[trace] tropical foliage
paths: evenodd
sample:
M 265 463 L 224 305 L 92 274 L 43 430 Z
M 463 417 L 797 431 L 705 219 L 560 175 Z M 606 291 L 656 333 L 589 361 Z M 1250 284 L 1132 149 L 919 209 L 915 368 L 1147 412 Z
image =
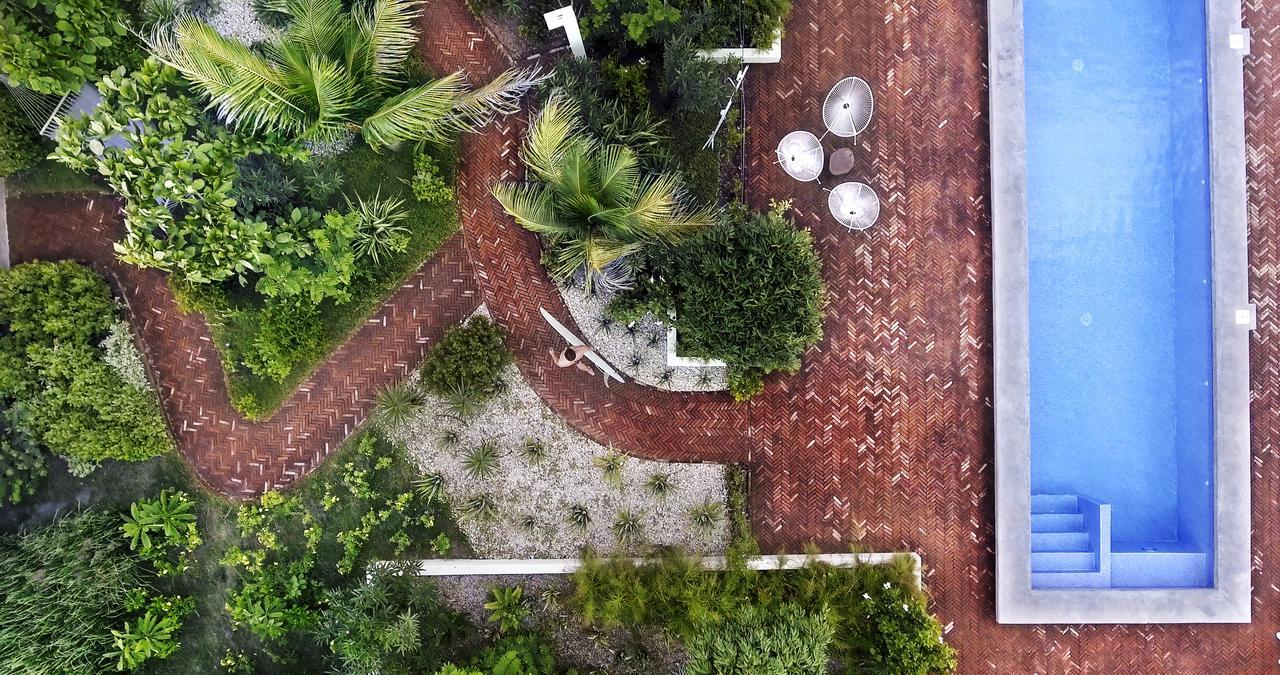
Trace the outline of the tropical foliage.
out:
M 63 518 L 50 526 L 0 542 L 0 671 L 11 673 L 88 673 L 101 671 L 105 655 L 113 648 L 113 628 L 124 624 L 130 594 L 144 582 L 143 570 L 128 550 L 115 527 L 114 516 L 88 513 Z
M 812 672 L 806 669 L 742 671 L 732 669 L 734 663 L 768 663 L 777 659 L 795 659 L 801 662 L 814 658 L 814 644 L 802 645 L 791 639 L 796 627 L 782 624 L 800 621 L 811 637 L 831 636 L 829 654 L 849 668 L 867 672 L 925 675 L 955 670 L 954 651 L 942 641 L 940 624 L 927 611 L 927 597 L 917 588 L 911 559 L 903 557 L 891 564 L 839 568 L 811 562 L 797 571 L 752 571 L 745 566 L 743 554 L 751 549 L 749 540 L 741 540 L 730 549 L 728 568 L 722 572 L 705 572 L 697 562 L 672 552 L 656 562 L 638 565 L 630 559 L 605 561 L 588 559 L 574 577 L 576 592 L 570 602 L 587 624 L 609 627 L 655 626 L 683 639 L 698 663 L 716 667 L 707 672 Z M 811 619 L 786 618 L 791 606 L 801 608 Z M 819 619 L 831 622 L 828 629 L 815 624 Z
M 95 80 L 103 73 L 130 60 L 136 45 L 129 34 L 129 17 L 118 0 L 9 0 L 0 16 L 0 68 L 12 83 L 40 93 L 60 95 L 77 89 L 85 82 Z
M 659 315 L 674 309 L 681 354 L 722 359 L 730 364 L 730 387 L 738 400 L 746 399 L 760 390 L 763 376 L 774 370 L 796 371 L 804 350 L 821 339 L 824 293 L 820 264 L 808 231 L 797 229 L 783 216 L 785 205 L 778 205 L 766 213 L 752 213 L 740 206 L 733 207 L 725 221 L 694 236 L 668 259 L 657 261 L 640 286 L 615 300 L 611 309 L 618 319 L 630 320 L 649 311 Z
M 290 19 L 280 39 L 257 49 L 223 36 L 197 18 L 179 18 L 172 33 L 156 32 L 150 45 L 159 58 L 175 68 L 203 94 L 222 119 L 242 129 L 277 131 L 298 139 L 332 141 L 351 131 L 359 132 L 370 146 L 380 148 L 406 141 L 444 141 L 460 131 L 476 129 L 493 115 L 515 112 L 519 98 L 537 79 L 528 72 L 507 71 L 480 89 L 470 90 L 461 72 L 409 89 L 401 78 L 406 60 L 418 39 L 413 24 L 420 14 L 420 0 L 369 0 L 348 11 L 341 0 L 285 0 L 272 6 Z
M 65 119 L 60 128 L 54 157 L 73 169 L 103 175 L 114 191 L 124 198 L 125 237 L 115 248 L 124 261 L 143 267 L 151 267 L 174 273 L 185 282 L 200 284 L 235 278 L 243 286 L 260 276 L 268 264 L 284 265 L 312 254 L 310 229 L 315 221 L 276 223 L 277 231 L 267 222 L 239 217 L 231 193 L 237 177 L 237 162 L 251 155 L 271 153 L 300 160 L 305 154 L 276 137 L 253 138 L 207 122 L 195 101 L 186 95 L 175 71 L 149 59 L 138 71 L 128 74 L 121 68 L 103 78 L 98 87 L 104 101 L 90 115 Z M 122 136 L 126 144 L 112 142 L 114 136 Z
M 380 567 L 372 569 L 368 582 L 349 589 L 329 593 L 327 606 L 320 614 L 316 631 L 317 640 L 329 646 L 333 671 L 345 673 L 419 674 L 440 667 L 444 655 L 452 650 L 453 642 L 465 632 L 465 623 L 461 617 L 446 607 L 433 586 L 417 578 L 412 569 L 401 567 Z
M 628 283 L 632 273 L 624 261 L 652 245 L 677 243 L 712 222 L 710 213 L 687 208 L 679 177 L 662 173 L 642 177 L 639 158 L 631 148 L 620 145 L 604 145 L 582 133 L 577 105 L 562 96 L 552 95 L 532 124 L 521 153 L 532 182 L 524 184 L 498 184 L 493 189 L 494 196 L 519 224 L 543 237 L 545 248 L 543 261 L 552 276 L 563 282 L 582 274 L 589 289 L 596 282 L 613 288 Z
M 71 262 L 31 262 L 0 272 L 0 403 L 4 408 L 5 443 L 16 474 L 1 481 L 11 500 L 29 493 L 33 480 L 44 473 L 36 467 L 36 453 L 48 452 L 91 462 L 107 459 L 139 460 L 170 451 L 172 445 L 155 395 L 149 388 L 139 389 L 129 382 L 106 359 L 102 345 L 117 323 L 117 307 L 104 280 L 87 268 Z

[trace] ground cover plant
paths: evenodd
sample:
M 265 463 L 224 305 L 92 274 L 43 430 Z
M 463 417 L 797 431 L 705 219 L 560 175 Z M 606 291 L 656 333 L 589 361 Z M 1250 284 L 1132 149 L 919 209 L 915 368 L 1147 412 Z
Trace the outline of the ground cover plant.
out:
M 133 555 L 116 516 L 106 512 L 88 512 L 64 517 L 44 527 L 0 541 L 0 634 L 0 668 L 7 672 L 100 672 L 112 664 L 116 670 L 135 670 L 144 664 L 169 657 L 180 647 L 176 635 L 193 606 L 188 598 L 156 593 L 157 572 L 143 562 L 152 558 Z M 196 535 L 193 523 L 174 530 L 174 537 L 188 541 Z M 146 543 L 147 552 L 166 547 L 168 539 Z
M 647 313 L 661 314 L 674 310 L 681 355 L 722 359 L 730 365 L 728 380 L 731 391 L 738 400 L 748 399 L 763 388 L 763 376 L 775 370 L 795 372 L 805 349 L 821 339 L 824 290 L 820 263 L 808 232 L 797 228 L 785 216 L 786 204 L 777 204 L 767 212 L 753 213 L 741 206 L 730 208 L 722 222 L 695 235 L 666 258 L 654 258 L 636 288 L 616 298 L 610 310 L 620 322 L 631 321 Z
M 172 444 L 155 393 L 147 381 L 131 333 L 105 281 L 90 269 L 71 262 L 30 262 L 0 272 L 0 400 L 3 434 L 0 438 L 0 486 L 6 499 L 14 503 L 34 493 L 44 473 L 47 455 L 65 456 L 86 471 L 107 459 L 140 460 L 172 451 Z
M 139 666 L 152 673 L 255 672 L 432 672 L 448 660 L 469 659 L 469 651 L 457 649 L 468 629 L 436 599 L 431 586 L 394 569 L 365 590 L 365 568 L 370 561 L 438 556 L 451 551 L 464 556 L 469 552 L 442 503 L 419 495 L 412 486 L 419 473 L 400 448 L 368 433 L 351 440 L 299 488 L 238 506 L 201 490 L 180 460 L 170 455 L 125 468 L 113 461 L 81 480 L 55 462 L 46 486 L 25 505 L 0 509 L 0 532 L 39 531 L 59 509 L 88 509 L 106 528 L 98 539 L 110 545 L 90 546 L 92 536 L 75 534 L 78 545 L 58 548 L 84 565 L 126 560 L 149 590 L 144 598 L 125 583 L 116 595 L 82 593 L 86 602 L 95 598 L 95 620 L 44 641 L 56 649 L 74 639 L 92 644 L 93 671 L 113 669 L 124 658 L 126 671 Z M 19 641 L 0 646 L 0 670 L 30 671 L 8 667 L 42 648 Z M 28 602 L 22 592 L 8 593 L 30 576 L 7 573 L 0 602 Z M 39 610 L 34 604 L 21 612 L 0 607 L 0 628 L 8 636 L 20 635 L 4 625 Z M 48 617 L 23 628 L 57 631 L 59 617 Z M 8 571 L 6 549 L 0 545 L 0 566 Z M 358 666 L 377 660 L 381 665 L 368 671 Z M 69 606 L 69 622 L 84 614 Z

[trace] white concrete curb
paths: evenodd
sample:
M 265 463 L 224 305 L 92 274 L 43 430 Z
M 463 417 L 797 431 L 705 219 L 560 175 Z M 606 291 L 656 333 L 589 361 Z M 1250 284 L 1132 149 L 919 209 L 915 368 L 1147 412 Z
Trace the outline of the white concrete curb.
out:
M 488 576 L 511 575 L 554 575 L 571 574 L 581 569 L 583 560 L 576 558 L 553 559 L 430 559 L 409 561 L 417 566 L 419 576 Z M 757 570 L 797 570 L 812 562 L 823 563 L 838 567 L 850 567 L 856 564 L 888 564 L 899 556 L 908 556 L 914 562 L 914 576 L 918 587 L 922 584 L 921 559 L 917 553 L 882 553 L 870 553 L 822 554 L 810 557 L 803 554 L 787 556 L 777 555 L 760 556 L 748 560 L 747 567 Z M 727 558 L 721 556 L 701 557 L 702 566 L 708 570 L 724 570 Z M 642 565 L 650 559 L 636 558 L 634 562 Z M 374 563 L 375 567 L 393 564 L 387 561 Z

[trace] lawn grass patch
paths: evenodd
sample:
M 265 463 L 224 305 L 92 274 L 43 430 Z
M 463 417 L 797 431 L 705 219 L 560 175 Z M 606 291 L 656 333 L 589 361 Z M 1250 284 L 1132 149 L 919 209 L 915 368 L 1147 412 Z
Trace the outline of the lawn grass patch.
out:
M 74 192 L 108 192 L 107 186 L 93 176 L 70 168 L 56 161 L 46 158 L 40 160 L 30 168 L 5 179 L 6 190 L 10 196 L 16 196 Z
M 341 304 L 328 299 L 321 303 L 313 321 L 319 325 L 321 336 L 316 347 L 297 360 L 284 380 L 275 380 L 253 374 L 244 364 L 244 357 L 263 327 L 266 304 L 260 294 L 233 284 L 219 291 L 194 293 L 175 287 L 185 307 L 204 313 L 222 358 L 233 405 L 250 420 L 267 419 L 331 352 L 345 341 L 374 311 L 458 229 L 459 218 L 456 202 L 440 204 L 418 203 L 408 182 L 413 178 L 415 148 L 408 145 L 380 154 L 360 143 L 334 161 L 344 174 L 342 196 L 335 196 L 331 208 L 346 208 L 346 198 L 370 200 L 377 196 L 403 198 L 408 213 L 403 225 L 409 229 L 409 241 L 405 251 L 384 256 L 377 265 L 366 259 L 360 261 L 350 286 L 351 299 Z M 426 146 L 450 186 L 456 182 L 457 146 Z

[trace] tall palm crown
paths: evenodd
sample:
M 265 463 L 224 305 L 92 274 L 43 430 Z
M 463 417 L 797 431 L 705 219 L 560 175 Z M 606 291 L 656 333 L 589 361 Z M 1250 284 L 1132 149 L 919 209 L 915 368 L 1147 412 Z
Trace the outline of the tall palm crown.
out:
M 347 131 L 359 132 L 373 148 L 405 141 L 442 140 L 460 131 L 473 130 L 495 114 L 508 114 L 517 110 L 519 97 L 538 80 L 532 73 L 509 70 L 479 89 L 470 90 L 461 71 L 408 90 L 402 78 L 405 61 L 418 40 L 413 24 L 419 16 L 422 0 L 369 0 L 347 11 L 342 0 L 276 0 L 272 8 L 288 15 L 291 20 L 280 39 L 255 49 L 223 36 L 204 22 L 189 16 L 180 17 L 173 25 L 159 27 L 149 42 L 154 53 L 203 92 L 222 118 L 233 124 L 280 132 L 305 140 L 331 141 Z
M 589 290 L 595 283 L 615 284 L 626 280 L 627 273 L 619 263 L 654 243 L 675 243 L 712 222 L 711 212 L 686 208 L 681 180 L 673 174 L 652 174 L 642 179 L 639 159 L 633 150 L 623 145 L 605 145 L 586 136 L 580 126 L 578 107 L 559 94 L 553 94 L 532 123 L 521 153 L 532 182 L 521 184 L 497 184 L 492 192 L 503 207 L 520 225 L 544 237 L 544 263 L 553 277 L 564 282 L 583 272 Z

